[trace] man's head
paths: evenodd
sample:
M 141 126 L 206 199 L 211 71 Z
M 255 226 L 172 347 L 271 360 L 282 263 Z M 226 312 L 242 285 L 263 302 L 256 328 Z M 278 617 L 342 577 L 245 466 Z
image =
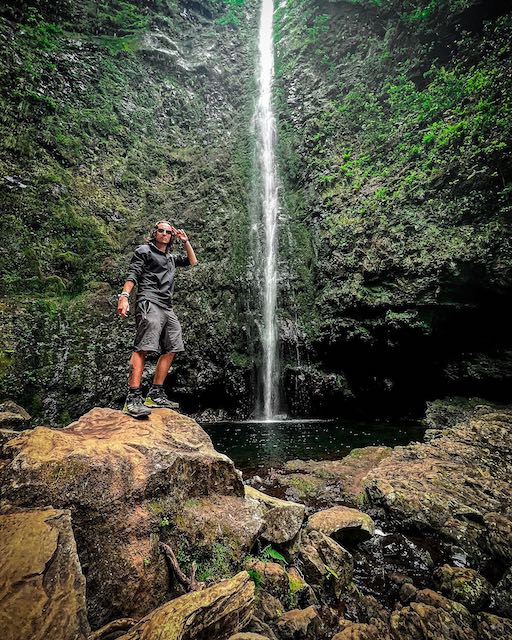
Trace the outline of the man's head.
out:
M 165 251 L 168 251 L 172 245 L 174 238 L 174 229 L 170 222 L 166 220 L 160 220 L 155 224 L 151 234 L 151 238 L 153 242 L 157 243 L 161 246 L 165 246 Z

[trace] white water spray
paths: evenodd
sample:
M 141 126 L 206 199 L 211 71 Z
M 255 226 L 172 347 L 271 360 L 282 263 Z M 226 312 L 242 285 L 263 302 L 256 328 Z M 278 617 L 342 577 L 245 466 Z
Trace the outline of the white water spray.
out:
M 259 36 L 259 71 L 258 75 L 259 95 L 254 121 L 257 136 L 258 156 L 261 180 L 260 201 L 262 215 L 263 243 L 261 260 L 262 264 L 262 283 L 261 288 L 263 315 L 261 334 L 263 353 L 262 379 L 263 393 L 263 415 L 265 419 L 270 419 L 277 414 L 279 398 L 279 365 L 277 347 L 276 298 L 277 282 L 277 228 L 278 206 L 277 176 L 274 150 L 276 134 L 275 120 L 272 108 L 272 87 L 274 63 L 272 31 L 273 21 L 273 0 L 262 0 Z

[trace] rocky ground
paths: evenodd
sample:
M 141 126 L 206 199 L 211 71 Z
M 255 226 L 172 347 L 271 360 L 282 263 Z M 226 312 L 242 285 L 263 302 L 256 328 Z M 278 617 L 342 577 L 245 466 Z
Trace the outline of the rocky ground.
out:
M 136 421 L 114 410 L 94 409 L 64 429 L 37 428 L 21 431 L 3 445 L 0 472 L 2 482 L 1 507 L 0 620 L 6 640 L 122 638 L 126 640 L 196 638 L 244 640 L 378 640 L 503 639 L 512 637 L 511 566 L 512 495 L 508 481 L 512 466 L 508 434 L 512 420 L 512 409 L 477 405 L 458 412 L 438 406 L 431 409 L 426 441 L 403 447 L 358 449 L 342 460 L 323 463 L 297 461 L 263 479 L 254 478 L 245 483 L 231 461 L 214 450 L 209 438 L 193 420 L 169 410 L 155 410 L 148 421 Z M 280 491 L 288 500 L 268 495 Z

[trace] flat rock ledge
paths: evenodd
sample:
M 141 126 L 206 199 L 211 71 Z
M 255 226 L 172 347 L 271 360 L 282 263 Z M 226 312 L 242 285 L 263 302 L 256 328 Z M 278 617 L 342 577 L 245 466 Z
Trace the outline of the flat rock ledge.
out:
M 293 460 L 286 463 L 282 469 L 273 470 L 264 481 L 271 488 L 279 488 L 284 491 L 286 498 L 304 503 L 309 511 L 330 507 L 336 504 L 341 504 L 356 507 L 360 506 L 364 492 L 364 480 L 369 471 L 373 469 L 384 459 L 391 455 L 392 449 L 388 447 L 378 446 L 371 446 L 362 448 L 353 449 L 348 455 L 339 460 L 313 461 Z
M 512 475 L 512 410 L 480 407 L 464 421 L 442 431 L 442 435 L 426 443 L 398 447 L 374 469 L 369 473 L 365 481 L 367 502 L 374 507 L 383 507 L 395 526 L 404 530 L 435 532 L 445 539 L 463 548 L 469 556 L 470 562 L 477 564 L 488 559 L 509 565 L 512 560 L 512 486 L 510 482 Z
M 57 509 L 69 509 L 79 556 L 87 582 L 88 615 L 92 627 L 96 628 L 115 618 L 143 616 L 173 595 L 169 590 L 168 570 L 158 546 L 167 523 L 189 500 L 217 496 L 244 499 L 244 488 L 240 475 L 229 458 L 215 451 L 208 435 L 192 420 L 173 411 L 164 409 L 154 410 L 148 420 L 137 421 L 116 410 L 95 408 L 64 429 L 40 427 L 24 432 L 2 447 L 4 459 L 0 461 L 1 498 L 7 509 L 51 506 Z
M 340 506 L 336 506 L 326 510 L 320 511 L 310 516 L 306 529 L 306 531 L 310 531 L 314 530 L 319 531 L 331 537 L 342 544 L 356 544 L 372 537 L 375 531 L 375 524 L 370 516 L 356 509 Z

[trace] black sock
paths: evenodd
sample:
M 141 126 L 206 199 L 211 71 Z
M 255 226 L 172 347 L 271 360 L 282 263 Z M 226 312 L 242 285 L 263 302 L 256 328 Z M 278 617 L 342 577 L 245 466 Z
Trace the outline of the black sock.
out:
M 129 394 L 136 395 L 140 395 L 141 393 L 140 385 L 139 387 L 130 387 L 129 385 Z
M 152 383 L 152 388 L 159 390 L 157 389 L 163 389 L 164 384 L 158 384 Z

